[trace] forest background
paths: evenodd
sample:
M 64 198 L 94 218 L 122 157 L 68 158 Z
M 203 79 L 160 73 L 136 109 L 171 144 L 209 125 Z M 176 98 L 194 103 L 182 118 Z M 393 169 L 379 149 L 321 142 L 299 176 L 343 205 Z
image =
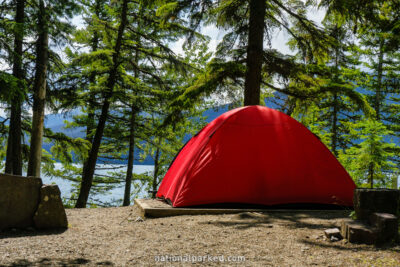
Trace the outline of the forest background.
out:
M 250 0 L 174 0 L 83 0 L 77 1 L 29 0 L 1 0 L 0 8 L 0 172 L 67 180 L 71 186 L 63 198 L 65 206 L 78 208 L 114 205 L 129 205 L 138 194 L 153 196 L 173 158 L 186 141 L 209 121 L 226 110 L 245 105 L 263 105 L 280 110 L 302 123 L 324 143 L 344 166 L 358 186 L 397 188 L 399 171 L 400 102 L 399 85 L 400 65 L 400 1 L 355 0 L 272 0 L 268 1 Z M 117 188 L 124 190 L 120 200 L 106 202 L 101 197 Z M 133 167 L 142 164 L 152 165 L 144 172 L 135 172 Z

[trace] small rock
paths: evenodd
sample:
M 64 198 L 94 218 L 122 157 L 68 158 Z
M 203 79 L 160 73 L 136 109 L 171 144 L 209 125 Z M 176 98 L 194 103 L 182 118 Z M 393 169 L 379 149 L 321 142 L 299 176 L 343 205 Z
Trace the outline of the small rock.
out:
M 334 236 L 331 236 L 330 239 L 331 243 L 332 242 L 340 241 L 338 240 L 340 239 Z
M 177 238 L 180 238 L 181 236 L 182 235 L 178 235 Z
M 142 217 L 138 216 L 135 221 L 138 222 L 144 222 L 144 219 Z
M 332 240 L 332 237 L 334 237 L 338 240 L 341 240 L 342 238 L 342 236 L 339 229 L 337 228 L 330 228 L 332 229 L 327 229 L 324 231 L 325 235 L 328 239 Z

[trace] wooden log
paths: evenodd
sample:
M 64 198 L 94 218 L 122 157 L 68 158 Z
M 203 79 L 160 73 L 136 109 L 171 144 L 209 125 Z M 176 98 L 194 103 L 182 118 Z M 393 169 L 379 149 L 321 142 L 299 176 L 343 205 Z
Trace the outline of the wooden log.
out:
M 354 222 L 355 221 L 349 218 L 346 218 L 341 221 L 341 234 L 343 238 L 348 240 L 348 229 L 347 225 Z
M 378 229 L 361 222 L 357 221 L 355 221 L 355 222 L 347 224 L 347 238 L 349 242 L 353 243 L 372 244 L 376 244 L 378 239 L 379 232 Z
M 198 208 L 194 207 L 182 208 L 175 208 L 169 205 L 163 201 L 156 199 L 135 199 L 135 204 L 138 208 L 142 217 L 147 217 L 156 218 L 172 216 L 189 215 L 219 214 L 234 214 L 246 212 L 250 212 L 287 213 L 301 213 L 308 214 L 319 213 L 323 211 L 319 210 L 279 209 L 268 209 L 246 208 Z M 335 211 L 333 210 L 328 212 L 331 213 L 343 215 L 343 211 Z M 325 212 L 327 210 L 323 210 Z
M 370 218 L 370 223 L 378 229 L 379 233 L 379 235 L 377 241 L 378 244 L 388 243 L 397 240 L 398 236 L 398 219 L 395 215 L 386 213 L 373 213 Z
M 356 189 L 354 193 L 354 208 L 356 215 L 357 219 L 364 220 L 369 220 L 370 216 L 375 212 L 394 214 L 396 215 L 399 210 L 400 190 L 390 189 Z

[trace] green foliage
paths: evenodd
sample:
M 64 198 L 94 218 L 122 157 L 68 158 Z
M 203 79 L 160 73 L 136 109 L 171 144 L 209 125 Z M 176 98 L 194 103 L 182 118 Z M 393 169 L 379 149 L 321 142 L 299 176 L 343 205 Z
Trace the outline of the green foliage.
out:
M 23 81 L 19 81 L 19 79 L 12 75 L 2 71 L 0 71 L 0 100 L 10 104 L 13 99 L 19 99 L 23 100 L 25 98 L 26 90 L 26 83 Z
M 387 187 L 391 185 L 392 176 L 398 176 L 396 165 L 389 158 L 393 156 L 393 152 L 387 152 L 396 147 L 395 144 L 386 142 L 384 138 L 393 133 L 387 129 L 385 125 L 378 121 L 369 119 L 354 123 L 347 123 L 347 125 L 353 138 L 359 138 L 360 143 L 351 147 L 340 153 L 339 159 L 351 175 L 358 186 L 365 187 L 369 186 L 380 187 Z
M 142 157 L 157 157 L 160 164 L 155 172 L 141 175 L 133 174 L 132 198 L 152 184 L 154 176 L 159 180 L 165 171 L 165 165 L 182 145 L 183 136 L 188 132 L 184 128 L 198 129 L 186 119 L 161 125 L 165 120 L 169 103 L 187 87 L 191 84 L 210 57 L 204 38 L 178 21 L 171 21 L 156 12 L 172 12 L 172 7 L 167 10 L 158 9 L 158 5 L 145 2 L 130 2 L 129 9 L 128 24 L 123 37 L 117 69 L 116 82 L 110 100 L 110 110 L 99 150 L 99 159 L 94 176 L 93 185 L 90 197 L 90 203 L 102 206 L 118 204 L 120 200 L 116 199 L 114 203 L 102 203 L 98 197 L 123 184 L 128 172 L 121 166 L 115 165 L 115 161 L 126 161 L 128 153 L 130 135 L 133 134 L 135 139 L 135 149 L 142 149 Z M 62 169 L 53 169 L 51 175 L 72 181 L 75 186 L 67 203 L 72 204 L 81 181 L 82 167 L 75 163 L 82 164 L 86 160 L 91 141 L 95 132 L 96 123 L 104 97 L 110 94 L 108 87 L 108 78 L 114 66 L 114 50 L 119 22 L 119 5 L 108 6 L 105 0 L 83 1 L 85 27 L 75 31 L 72 39 L 79 47 L 69 46 L 65 51 L 69 62 L 59 75 L 57 97 L 58 109 L 79 109 L 82 113 L 74 116 L 74 120 L 67 123 L 67 128 L 86 127 L 86 135 L 84 139 L 65 140 L 53 141 L 52 154 L 62 165 Z M 194 34 L 197 38 L 195 42 L 196 47 L 185 46 L 185 58 L 177 55 L 168 47 L 168 43 L 176 41 L 184 36 Z M 191 116 L 198 113 L 184 111 L 185 116 Z M 131 122 L 131 116 L 135 116 L 135 121 Z
M 303 102 L 293 111 L 292 116 L 304 125 L 312 132 L 319 137 L 319 138 L 327 147 L 331 149 L 331 137 L 332 133 L 330 131 L 329 124 L 329 120 L 321 120 L 321 115 L 328 111 L 329 107 L 324 108 L 320 108 L 317 104 L 312 102 L 307 105 Z
M 6 155 L 6 150 L 4 149 L 0 149 L 0 170 L 3 170 L 5 166 L 5 160 L 4 162 Z M 2 147 L 6 147 L 6 142 L 5 133 L 1 131 L 1 127 L 0 129 L 0 146 Z
M 350 218 L 354 220 L 356 220 L 357 219 L 355 211 L 351 211 L 349 215 Z

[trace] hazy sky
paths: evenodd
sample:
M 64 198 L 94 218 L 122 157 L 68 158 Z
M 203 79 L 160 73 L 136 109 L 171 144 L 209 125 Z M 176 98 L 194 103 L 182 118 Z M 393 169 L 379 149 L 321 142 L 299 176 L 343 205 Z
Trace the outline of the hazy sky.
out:
M 210 51 L 215 51 L 216 47 L 223 36 L 223 32 L 214 26 L 209 25 L 201 29 L 202 33 L 209 36 L 211 39 L 209 43 L 209 47 Z M 276 49 L 284 54 L 293 54 L 293 52 L 287 47 L 286 43 L 289 37 L 284 31 L 277 31 L 272 41 L 272 48 Z M 316 23 L 320 25 L 323 18 L 324 18 L 325 12 L 324 10 L 320 10 L 313 8 L 308 11 L 308 17 Z M 183 54 L 182 45 L 185 39 L 182 39 L 177 42 L 171 45 L 172 50 L 179 54 Z

